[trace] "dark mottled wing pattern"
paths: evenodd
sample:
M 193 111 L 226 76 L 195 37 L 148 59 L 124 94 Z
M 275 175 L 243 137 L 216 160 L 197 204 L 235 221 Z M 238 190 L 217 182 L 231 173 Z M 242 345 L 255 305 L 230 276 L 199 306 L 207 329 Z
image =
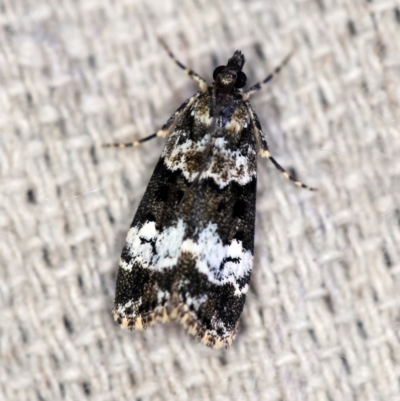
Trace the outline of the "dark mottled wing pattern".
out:
M 114 316 L 123 327 L 142 329 L 157 321 L 178 320 L 196 338 L 213 347 L 229 346 L 235 335 L 239 318 L 242 311 L 250 277 L 253 257 L 255 212 L 257 144 L 248 111 L 248 103 L 233 94 L 224 95 L 224 99 L 217 99 L 219 104 L 225 102 L 228 106 L 218 111 L 216 120 L 210 117 L 212 94 L 211 88 L 206 92 L 197 95 L 194 102 L 182 115 L 171 133 L 129 230 L 121 258 L 117 281 Z

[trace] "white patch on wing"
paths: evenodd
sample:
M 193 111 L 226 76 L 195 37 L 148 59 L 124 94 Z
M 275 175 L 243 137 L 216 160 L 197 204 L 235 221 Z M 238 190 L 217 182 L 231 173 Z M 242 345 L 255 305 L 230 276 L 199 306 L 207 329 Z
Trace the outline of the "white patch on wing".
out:
M 193 306 L 195 310 L 198 310 L 200 306 L 206 302 L 208 298 L 208 295 L 204 295 L 195 297 L 191 296 L 187 296 L 186 300 L 186 304 L 189 306 Z
M 224 245 L 217 232 L 217 224 L 210 223 L 200 233 L 197 240 L 187 239 L 183 241 L 185 226 L 181 218 L 175 226 L 171 226 L 160 232 L 156 230 L 154 222 L 147 222 L 138 230 L 135 226 L 129 230 L 126 241 L 126 247 L 131 257 L 129 264 L 121 258 L 120 267 L 129 271 L 137 261 L 142 267 L 161 271 L 176 266 L 179 256 L 184 253 L 190 253 L 196 261 L 196 267 L 200 273 L 205 274 L 210 282 L 217 285 L 222 285 L 230 283 L 235 287 L 235 295 L 240 295 L 247 292 L 248 286 L 240 288 L 237 281 L 249 274 L 252 268 L 253 257 L 251 252 L 243 248 L 241 241 L 233 240 L 229 245 Z M 160 297 L 166 295 L 159 293 Z
M 250 251 L 243 249 L 242 242 L 234 239 L 229 245 L 224 245 L 216 231 L 216 224 L 210 223 L 200 234 L 196 242 L 191 239 L 187 239 L 182 243 L 181 252 L 189 252 L 196 260 L 196 266 L 199 271 L 207 276 L 208 280 L 213 283 L 219 285 L 230 283 L 236 288 L 235 295 L 239 295 L 246 292 L 248 285 L 240 289 L 236 281 L 248 275 L 252 268 L 253 257 Z
M 198 176 L 198 172 L 193 169 L 189 170 L 187 167 L 191 160 L 203 154 L 210 139 L 210 135 L 205 135 L 200 142 L 195 142 L 189 139 L 180 144 L 177 143 L 181 136 L 185 136 L 185 131 L 177 131 L 172 134 L 163 150 L 161 157 L 164 157 L 164 163 L 168 168 L 169 170 L 174 171 L 180 170 L 188 181 L 191 182 Z
M 157 301 L 159 305 L 162 304 L 166 303 L 170 298 L 170 293 L 166 291 L 159 290 L 157 294 Z
M 227 186 L 231 181 L 235 181 L 242 185 L 249 183 L 256 174 L 255 162 L 256 156 L 256 150 L 249 146 L 247 154 L 243 155 L 239 149 L 235 150 L 228 149 L 226 138 L 220 137 L 214 140 L 212 153 L 207 163 L 207 167 L 203 171 L 201 175 L 201 179 L 212 178 L 217 185 L 221 188 Z M 189 139 L 178 145 L 178 140 L 181 135 L 185 135 L 184 131 L 176 131 L 169 139 L 170 143 L 165 146 L 162 155 L 165 164 L 169 170 L 174 171 L 180 170 L 184 176 L 189 182 L 193 182 L 198 175 L 202 165 L 198 163 L 197 170 L 191 160 L 200 160 L 205 150 L 211 139 L 209 134 L 205 135 L 201 141 L 195 142 Z
M 118 305 L 115 310 L 119 315 L 120 316 L 127 316 L 126 309 L 131 308 L 138 308 L 142 303 L 142 298 L 140 298 L 135 302 L 134 302 L 131 300 L 130 300 L 126 303 L 122 305 Z M 127 315 L 131 315 L 131 313 L 130 313 Z
M 146 221 L 141 228 L 133 227 L 129 230 L 126 239 L 125 245 L 131 257 L 131 261 L 127 264 L 121 257 L 120 268 L 130 271 L 135 263 L 140 263 L 142 268 L 149 268 L 157 270 L 174 267 L 176 265 L 180 247 L 182 243 L 184 232 L 183 220 L 179 220 L 177 226 L 168 227 L 160 233 L 155 226 L 155 222 Z
M 132 259 L 128 265 L 121 257 L 120 267 L 126 270 L 131 270 L 134 263 L 139 263 L 145 268 L 150 267 L 153 254 L 153 249 L 151 241 L 154 241 L 157 236 L 157 231 L 155 227 L 155 222 L 151 222 L 147 221 L 139 230 L 137 227 L 131 227 L 127 234 L 125 245 L 129 252 Z
M 220 137 L 215 139 L 213 149 L 213 153 L 208 168 L 203 171 L 201 175 L 201 179 L 207 178 L 211 178 L 222 188 L 229 184 L 231 181 L 235 181 L 242 185 L 249 183 L 256 175 L 255 163 L 249 162 L 256 158 L 256 151 L 250 147 L 247 155 L 243 155 L 239 149 L 233 151 L 227 148 L 227 142 L 225 138 Z
M 179 255 L 179 251 L 182 243 L 185 230 L 184 224 L 182 220 L 178 220 L 177 226 L 171 226 L 164 230 L 158 235 L 155 248 L 156 252 L 153 257 L 152 262 L 153 267 L 157 270 L 162 270 L 166 268 L 171 268 L 175 266 Z

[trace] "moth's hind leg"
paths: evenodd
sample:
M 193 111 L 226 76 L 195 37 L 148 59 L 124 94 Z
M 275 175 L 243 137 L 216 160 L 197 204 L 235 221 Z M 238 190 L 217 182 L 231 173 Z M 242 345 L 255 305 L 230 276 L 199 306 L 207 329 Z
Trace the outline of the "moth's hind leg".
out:
M 158 39 L 160 43 L 164 48 L 167 52 L 169 56 L 175 63 L 177 65 L 193 80 L 198 83 L 201 91 L 203 92 L 207 91 L 208 87 L 206 80 L 205 80 L 196 73 L 188 68 L 178 60 L 172 52 L 169 47 L 163 39 L 159 37 Z
M 266 140 L 265 135 L 262 131 L 260 123 L 257 116 L 249 106 L 249 112 L 255 129 L 255 133 L 259 146 L 259 154 L 263 157 L 267 157 L 282 174 L 284 178 L 288 180 L 293 182 L 296 186 L 301 187 L 307 189 L 311 191 L 315 191 L 318 189 L 310 187 L 299 181 L 291 175 L 275 160 L 270 151 Z
M 159 137 L 166 137 L 170 134 L 177 122 L 181 116 L 195 101 L 199 95 L 199 93 L 197 93 L 184 102 L 175 112 L 162 127 L 161 129 L 154 133 L 146 137 L 139 140 L 133 142 L 123 143 L 111 143 L 103 144 L 102 147 L 109 148 L 117 148 L 136 147 L 140 145 L 144 142 L 146 142 L 154 138 Z
M 301 182 L 297 180 L 284 169 L 273 157 L 268 149 L 260 151 L 261 155 L 261 156 L 269 158 L 274 165 L 282 174 L 284 178 L 293 182 L 296 186 L 301 187 L 307 189 L 311 191 L 317 191 L 317 189 L 315 188 L 310 187 Z

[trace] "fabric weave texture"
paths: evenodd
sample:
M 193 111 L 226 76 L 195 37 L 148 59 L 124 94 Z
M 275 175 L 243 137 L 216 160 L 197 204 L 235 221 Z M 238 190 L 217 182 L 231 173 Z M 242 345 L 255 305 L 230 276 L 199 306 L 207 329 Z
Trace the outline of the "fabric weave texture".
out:
M 400 128 L 400 3 L 395 0 L 313 0 L 270 2 L 259 0 L 169 0 L 154 2 L 139 0 L 0 0 L 0 401 L 67 400 L 179 400 L 400 401 Z M 181 61 L 211 82 L 213 69 L 227 60 L 237 48 L 247 57 L 244 69 L 250 85 L 262 79 L 294 48 L 295 54 L 280 75 L 251 98 L 276 159 L 308 185 L 318 187 L 316 194 L 297 188 L 285 180 L 268 160 L 259 159 L 255 248 L 255 258 L 251 285 L 235 342 L 230 350 L 213 350 L 197 343 L 176 324 L 157 325 L 143 332 L 122 331 L 111 317 L 119 256 L 125 236 L 165 142 L 160 138 L 134 149 L 102 149 L 102 143 L 137 140 L 155 132 L 197 88 L 168 57 L 156 39 L 161 35 Z

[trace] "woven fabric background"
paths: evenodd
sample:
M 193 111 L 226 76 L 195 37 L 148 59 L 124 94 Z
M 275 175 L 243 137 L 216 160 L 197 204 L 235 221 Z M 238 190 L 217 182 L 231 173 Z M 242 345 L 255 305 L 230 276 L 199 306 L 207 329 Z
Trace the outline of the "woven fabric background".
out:
M 396 0 L 288 0 L 284 1 L 242 0 L 166 0 L 153 2 L 141 0 L 0 0 L 0 400 L 141 400 L 246 400 L 295 401 L 400 400 L 400 6 Z M 239 333 L 231 350 L 213 350 L 195 342 L 176 324 L 158 325 L 144 332 L 121 331 L 111 317 L 119 255 L 129 226 L 164 144 L 161 138 L 135 149 L 102 149 L 101 143 L 138 139 L 155 132 L 197 87 L 170 60 L 157 41 L 157 34 L 165 38 L 180 60 L 211 81 L 213 68 L 225 62 L 235 49 L 241 49 L 248 59 L 245 69 L 251 84 L 263 78 L 294 48 L 297 52 L 278 77 L 252 99 L 274 155 L 287 169 L 293 169 L 304 182 L 320 189 L 316 194 L 299 189 L 284 179 L 268 160 L 259 160 L 255 261 L 251 286 L 241 320 Z

